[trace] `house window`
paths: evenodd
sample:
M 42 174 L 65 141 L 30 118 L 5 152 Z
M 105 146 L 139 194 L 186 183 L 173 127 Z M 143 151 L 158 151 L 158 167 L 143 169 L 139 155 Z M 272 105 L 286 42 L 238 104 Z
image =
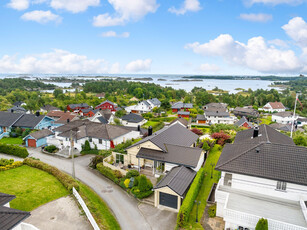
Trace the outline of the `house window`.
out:
M 226 173 L 225 173 L 224 182 L 224 186 L 230 186 L 231 188 L 232 178 L 232 174 Z
M 65 138 L 66 141 L 68 141 L 68 138 Z
M 278 181 L 277 180 L 276 190 L 285 191 L 287 186 L 287 183 L 286 182 Z
M 116 163 L 120 163 L 120 161 L 123 165 L 124 161 L 124 155 L 120 154 L 116 154 Z
M 99 139 L 99 144 L 102 144 L 102 139 Z
M 89 138 L 89 142 L 92 142 L 92 138 Z

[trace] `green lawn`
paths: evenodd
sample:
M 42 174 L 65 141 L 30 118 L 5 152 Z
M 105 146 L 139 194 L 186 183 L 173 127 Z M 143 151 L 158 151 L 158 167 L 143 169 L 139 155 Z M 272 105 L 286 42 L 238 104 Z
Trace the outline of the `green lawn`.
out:
M 22 138 L 15 138 L 9 137 L 5 137 L 1 139 L 0 138 L 0 143 L 10 144 L 21 145 L 22 145 L 23 142 Z
M 261 119 L 261 124 L 265 124 L 269 125 L 272 121 L 272 116 L 268 116 L 265 118 L 261 118 L 260 121 Z
M 13 208 L 25 211 L 30 211 L 44 204 L 69 194 L 63 185 L 54 177 L 46 172 L 25 165 L 23 166 L 9 170 L 0 172 L 0 192 L 9 194 L 16 195 L 16 198 L 10 202 L 10 206 Z
M 192 124 L 191 128 L 196 128 L 202 130 L 203 133 L 206 134 L 210 134 L 211 132 L 210 127 L 207 126 L 193 125 Z
M 148 121 L 141 127 L 145 128 L 149 128 L 147 127 L 151 126 L 153 127 L 158 124 L 160 122 L 152 121 Z
M 198 219 L 200 220 L 205 209 L 207 203 L 206 201 L 209 195 L 213 183 L 217 183 L 220 177 L 220 172 L 215 170 L 213 170 L 213 177 L 211 180 L 211 169 L 212 171 L 211 163 L 213 163 L 216 165 L 221 154 L 221 150 L 218 150 L 219 146 L 220 145 L 215 145 L 211 151 L 207 159 L 204 168 L 205 166 L 205 171 L 206 175 L 204 179 L 204 181 L 198 195 L 197 200 L 202 202 L 199 206 Z M 196 205 L 194 205 L 189 219 L 189 226 L 185 229 L 203 229 L 200 223 L 195 223 L 196 215 Z

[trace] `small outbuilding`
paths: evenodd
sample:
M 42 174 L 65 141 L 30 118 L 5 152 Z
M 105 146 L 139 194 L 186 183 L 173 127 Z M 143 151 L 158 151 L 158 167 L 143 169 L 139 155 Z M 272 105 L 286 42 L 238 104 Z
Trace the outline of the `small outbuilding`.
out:
M 47 129 L 46 129 L 31 133 L 23 139 L 25 140 L 25 145 L 28 147 L 40 147 L 46 145 L 47 145 L 47 137 L 52 136 L 53 134 L 53 132 Z
M 171 170 L 154 188 L 155 194 L 154 192 L 155 200 L 155 207 L 162 209 L 166 209 L 178 212 L 181 206 L 183 200 L 188 190 L 196 175 L 195 171 L 187 167 L 183 166 L 179 166 L 171 169 Z

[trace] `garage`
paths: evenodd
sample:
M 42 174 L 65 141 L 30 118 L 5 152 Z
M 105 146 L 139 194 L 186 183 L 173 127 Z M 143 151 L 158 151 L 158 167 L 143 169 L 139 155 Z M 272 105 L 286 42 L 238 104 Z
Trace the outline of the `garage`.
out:
M 31 147 L 36 147 L 36 140 L 34 139 L 28 139 L 28 146 Z
M 178 197 L 174 195 L 169 194 L 161 192 L 160 191 L 159 198 L 159 204 L 162 205 L 176 209 L 177 209 L 178 201 Z
M 47 129 L 43 130 L 41 130 L 30 134 L 24 138 L 25 144 L 28 147 L 37 147 L 46 146 L 47 144 L 47 137 L 48 137 L 52 135 L 54 133 Z

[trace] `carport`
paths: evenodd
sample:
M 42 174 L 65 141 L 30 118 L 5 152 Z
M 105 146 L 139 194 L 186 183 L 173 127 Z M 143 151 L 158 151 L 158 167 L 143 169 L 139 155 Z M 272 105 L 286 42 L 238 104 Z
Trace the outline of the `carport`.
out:
M 177 166 L 172 169 L 154 188 L 155 194 L 155 207 L 162 209 L 166 209 L 178 212 L 181 206 L 183 200 L 190 186 L 194 179 L 196 172 L 193 170 L 184 166 Z

